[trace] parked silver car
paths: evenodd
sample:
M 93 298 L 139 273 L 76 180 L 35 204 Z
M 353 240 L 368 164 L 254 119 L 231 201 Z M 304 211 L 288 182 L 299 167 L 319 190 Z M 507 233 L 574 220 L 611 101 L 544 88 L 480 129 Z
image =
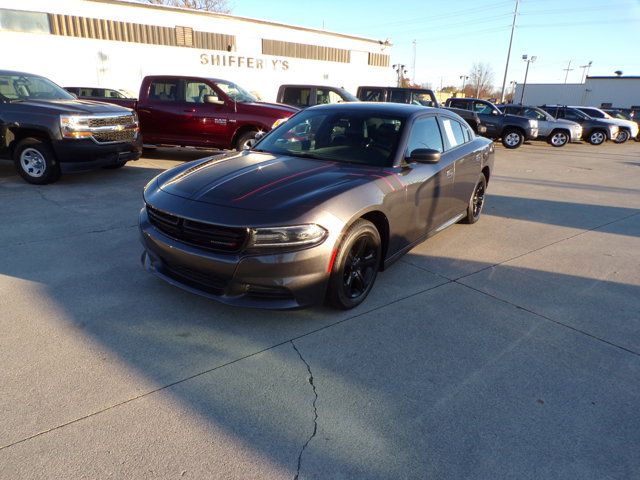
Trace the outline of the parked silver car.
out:
M 638 136 L 639 130 L 638 124 L 634 121 L 621 119 L 613 117 L 599 108 L 591 107 L 584 107 L 580 106 L 578 107 L 574 107 L 589 116 L 618 126 L 619 128 L 619 132 L 614 141 L 620 144 L 625 142 L 630 138 L 635 138 Z
M 503 112 L 515 115 L 523 116 L 538 121 L 538 139 L 544 139 L 550 144 L 555 147 L 561 147 L 570 142 L 579 142 L 582 135 L 582 126 L 575 122 L 564 119 L 557 119 L 548 113 L 538 107 L 516 104 L 507 104 L 499 107 Z

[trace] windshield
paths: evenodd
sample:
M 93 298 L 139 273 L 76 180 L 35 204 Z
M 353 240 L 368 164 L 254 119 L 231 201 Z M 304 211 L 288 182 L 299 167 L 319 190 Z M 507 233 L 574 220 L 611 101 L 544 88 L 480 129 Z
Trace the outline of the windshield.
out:
M 241 87 L 233 83 L 229 82 L 220 82 L 216 82 L 216 86 L 226 94 L 230 99 L 240 103 L 252 103 L 258 101 L 255 97 Z
M 359 111 L 305 110 L 290 119 L 267 135 L 255 146 L 255 150 L 269 153 L 304 157 L 382 167 L 392 165 L 404 122 L 403 118 L 394 116 L 380 115 Z
M 15 101 L 37 99 L 54 100 L 59 99 L 68 100 L 72 100 L 75 98 L 63 89 L 49 80 L 43 77 L 28 75 L 0 75 L 0 101 Z
M 608 112 L 611 116 L 618 119 L 627 120 L 631 120 L 631 116 L 620 111 L 610 111 L 612 112 Z

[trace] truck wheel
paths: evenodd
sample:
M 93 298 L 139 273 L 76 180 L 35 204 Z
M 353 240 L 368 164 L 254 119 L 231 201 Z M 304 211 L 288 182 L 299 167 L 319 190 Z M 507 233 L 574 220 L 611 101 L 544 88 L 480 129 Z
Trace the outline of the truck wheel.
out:
M 553 132 L 549 138 L 549 143 L 554 147 L 561 147 L 567 144 L 569 140 L 569 135 L 564 131 L 557 130 Z
M 512 128 L 507 128 L 504 132 L 502 138 L 502 143 L 504 147 L 510 149 L 514 149 L 520 147 L 524 142 L 524 136 L 519 130 Z
M 353 308 L 362 303 L 369 293 L 375 281 L 379 268 L 382 248 L 379 232 L 372 223 L 364 219 L 359 219 L 348 229 L 337 252 L 329 281 L 327 293 L 327 303 L 333 307 L 345 310 Z
M 626 130 L 619 130 L 619 132 L 614 141 L 614 143 L 618 144 L 622 144 L 626 142 L 630 137 L 630 133 Z
M 606 134 L 604 131 L 600 130 L 595 130 L 589 135 L 588 140 L 590 144 L 595 145 L 599 145 L 603 143 L 606 139 Z
M 35 138 L 25 138 L 18 143 L 15 147 L 13 157 L 16 168 L 21 177 L 29 183 L 33 184 L 42 185 L 55 182 L 60 178 L 60 167 L 48 142 Z
M 258 132 L 257 130 L 252 130 L 245 132 L 239 136 L 236 142 L 236 150 L 241 151 L 250 149 L 254 145 L 255 141 L 255 137 Z

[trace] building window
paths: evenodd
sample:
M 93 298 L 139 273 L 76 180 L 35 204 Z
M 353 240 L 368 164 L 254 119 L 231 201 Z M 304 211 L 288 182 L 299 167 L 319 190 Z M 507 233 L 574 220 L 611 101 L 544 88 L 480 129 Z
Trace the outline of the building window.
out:
M 46 13 L 20 11 L 16 10 L 0 9 L 0 30 L 6 30 L 33 33 L 50 33 L 49 19 Z
M 266 55 L 271 55 L 306 59 L 338 62 L 345 63 L 350 63 L 350 50 L 314 45 L 287 42 L 276 40 L 262 39 L 262 53 Z
M 390 61 L 389 55 L 376 53 L 371 53 L 371 51 L 368 55 L 368 63 L 370 66 L 385 67 L 389 67 Z
M 193 47 L 193 29 L 189 27 L 177 26 L 175 28 L 176 38 L 176 42 L 177 46 Z

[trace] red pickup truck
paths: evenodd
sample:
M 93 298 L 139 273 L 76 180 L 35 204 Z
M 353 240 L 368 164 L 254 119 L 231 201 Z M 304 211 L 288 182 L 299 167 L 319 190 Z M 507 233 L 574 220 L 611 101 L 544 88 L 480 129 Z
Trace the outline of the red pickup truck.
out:
M 249 147 L 254 141 L 256 133 L 269 131 L 277 120 L 287 118 L 299 110 L 287 105 L 260 102 L 241 87 L 227 80 L 198 77 L 176 76 L 148 76 L 143 79 L 138 100 L 130 100 L 118 99 L 117 104 L 134 109 L 138 114 L 144 146 L 157 145 L 171 145 L 205 147 L 225 149 L 241 149 Z M 91 98 L 95 100 L 112 103 L 113 99 Z

